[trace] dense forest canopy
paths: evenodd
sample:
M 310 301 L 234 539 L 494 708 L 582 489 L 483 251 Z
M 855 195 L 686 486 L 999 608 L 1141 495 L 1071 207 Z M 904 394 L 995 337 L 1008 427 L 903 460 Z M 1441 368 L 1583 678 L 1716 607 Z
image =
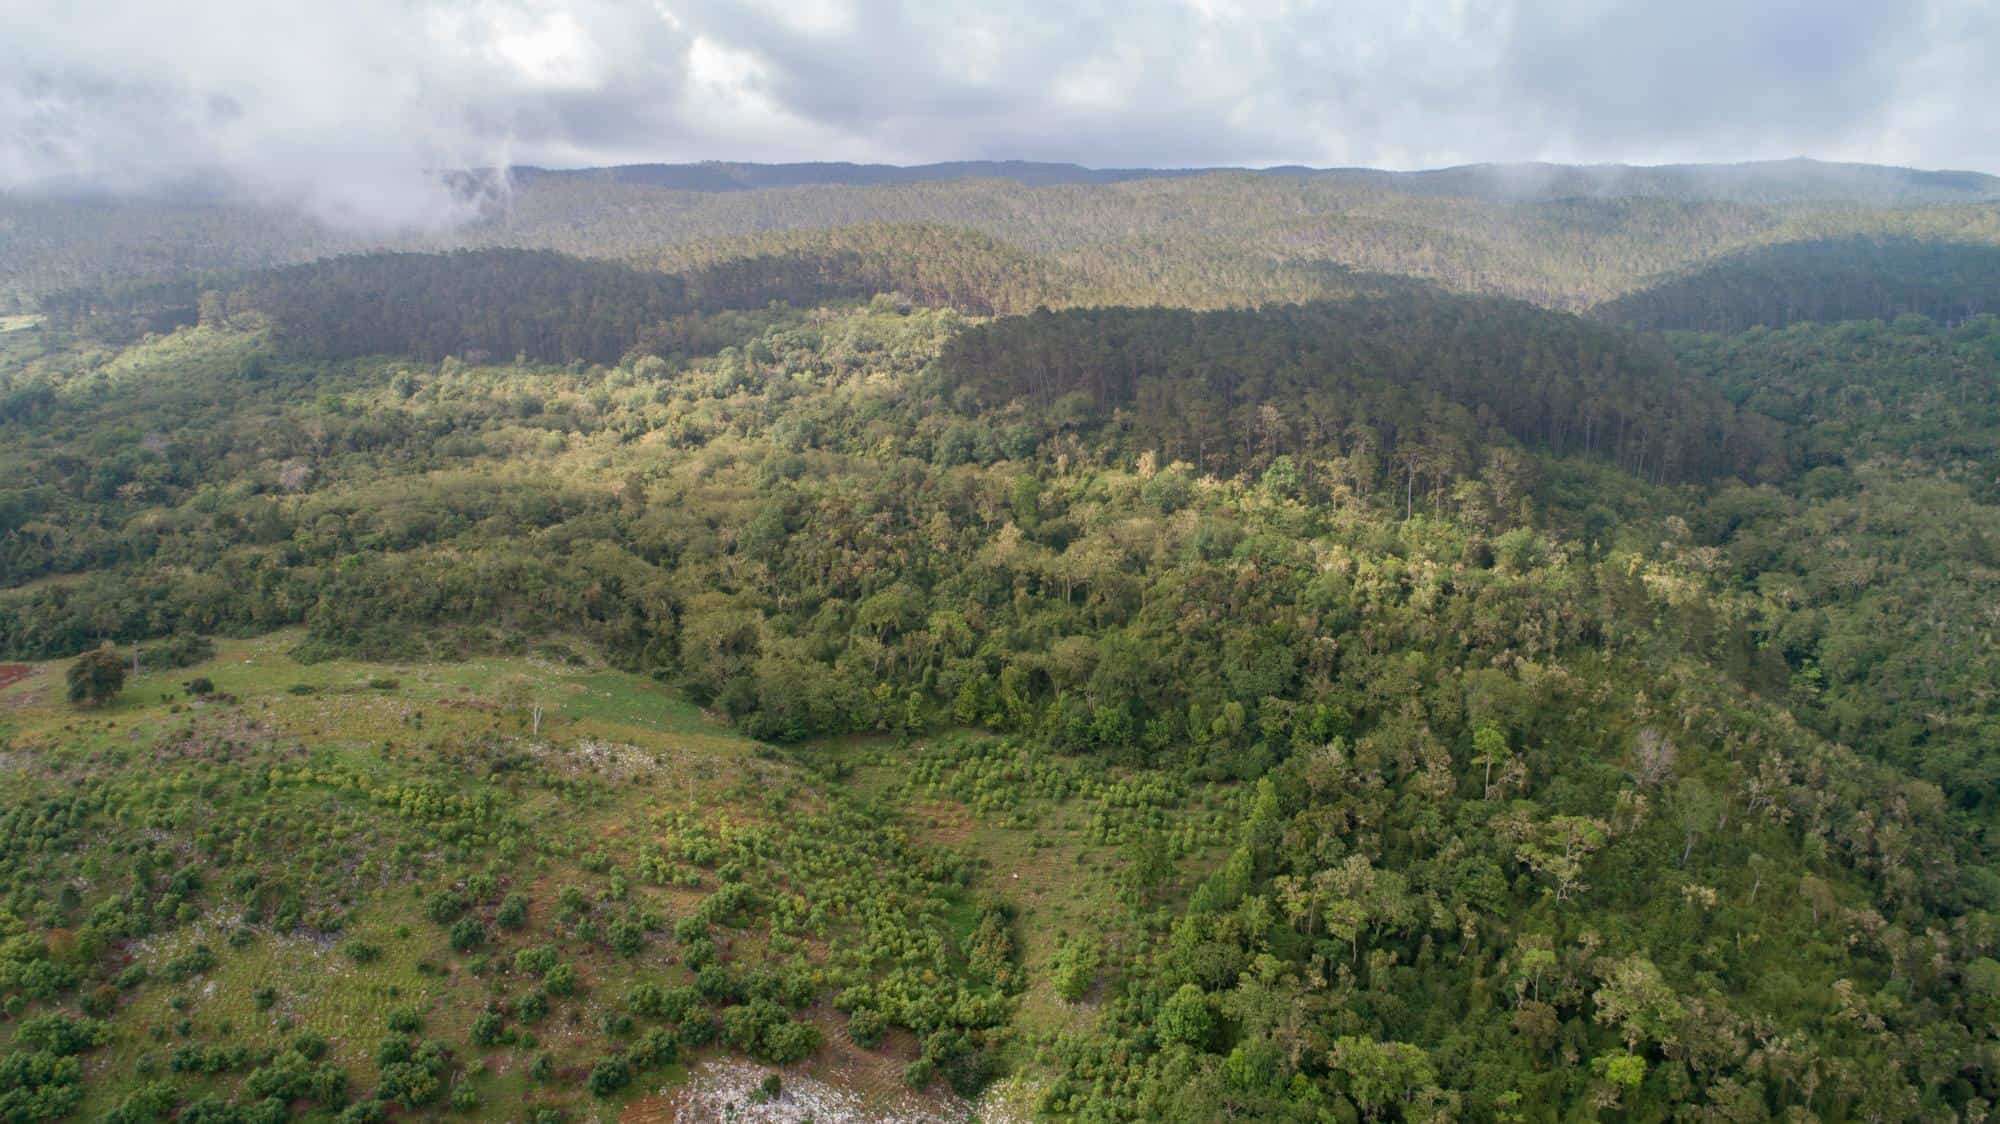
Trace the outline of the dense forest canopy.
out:
M 1688 274 L 1596 306 L 1593 315 L 1641 329 L 1740 332 L 1756 327 L 1781 327 L 1800 321 L 1892 320 L 1901 315 L 1916 315 L 1951 324 L 1978 314 L 2000 312 L 2000 247 L 1897 238 L 1855 238 L 1787 243 L 1749 251 L 1704 265 Z
M 1681 375 L 1670 358 L 1629 337 L 1515 302 L 1411 295 L 1243 312 L 1101 310 L 998 320 L 959 335 L 942 358 L 948 392 L 986 410 L 1020 408 L 1045 429 L 1122 417 L 1126 442 L 1208 470 L 1260 469 L 1280 454 L 1315 458 L 1352 452 L 1438 492 L 1485 461 L 1484 447 L 1502 436 L 1552 453 L 1602 457 L 1642 477 L 1673 480 L 1727 476 L 1754 477 L 1774 451 L 1757 422 L 1743 423 L 1709 383 Z
M 454 355 L 477 361 L 500 354 L 551 362 L 615 362 L 630 350 L 673 350 L 681 321 L 701 313 L 867 296 L 895 289 L 923 303 L 983 312 L 1059 299 L 1057 287 L 989 241 L 923 229 L 894 232 L 884 241 L 843 237 L 759 247 L 753 252 L 707 253 L 670 272 L 581 259 L 546 251 L 464 250 L 443 254 L 381 252 L 340 256 L 293 267 L 55 292 L 41 299 L 38 310 L 56 327 L 115 344 L 203 320 L 215 324 L 254 319 L 271 327 L 275 344 L 290 353 L 334 360 L 384 354 L 407 355 L 433 362 Z
M 1988 311 L 1992 209 L 1936 201 L 1982 184 L 1858 174 L 1869 199 L 1810 203 L 1772 179 L 1707 199 L 1659 185 L 1527 176 L 1518 195 L 1363 175 L 1203 175 L 1033 187 L 982 178 L 763 188 L 724 168 L 731 191 L 679 192 L 638 173 L 529 182 L 506 217 L 438 253 L 248 240 L 158 267 L 67 236 L 61 270 L 27 262 L 38 313 L 0 319 L 0 1118 L 359 1124 L 396 1116 L 555 1121 L 854 1104 L 936 1120 L 1979 1120 L 2000 1100 L 2000 695 L 2000 320 Z
M 301 354 L 336 359 L 372 354 L 402 354 L 434 362 L 452 354 L 475 358 L 519 355 L 547 361 L 613 361 L 632 345 L 642 329 L 691 308 L 684 282 L 676 278 L 534 251 L 487 251 L 441 255 L 381 254 L 342 257 L 261 275 L 223 295 L 215 316 L 258 314 L 270 319 L 279 346 Z

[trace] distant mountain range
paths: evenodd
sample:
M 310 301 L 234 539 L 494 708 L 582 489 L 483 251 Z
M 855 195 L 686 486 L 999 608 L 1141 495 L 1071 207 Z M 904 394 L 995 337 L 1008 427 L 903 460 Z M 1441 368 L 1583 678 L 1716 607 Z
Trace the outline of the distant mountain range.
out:
M 1140 179 L 1175 178 L 1221 171 L 1249 172 L 1243 168 L 1163 169 L 1094 169 L 1074 164 L 1012 160 L 947 162 L 909 166 L 828 162 L 767 164 L 712 161 L 682 164 L 641 164 L 570 169 L 517 166 L 511 170 L 516 183 L 527 184 L 557 180 L 582 180 L 696 191 L 733 191 L 825 185 L 880 186 L 976 179 L 1008 180 L 1030 186 L 1099 185 Z
M 153 197 L 0 193 L 0 312 L 34 310 L 46 294 L 115 282 L 173 279 L 299 263 L 355 251 L 516 247 L 683 272 L 804 253 L 847 279 L 988 311 L 1015 307 L 1144 304 L 1213 307 L 1320 299 L 1352 288 L 1350 273 L 1397 275 L 1459 292 L 1502 295 L 1578 312 L 1766 246 L 1854 238 L 1948 242 L 2000 248 L 2000 176 L 1789 159 L 1752 164 L 1639 167 L 1487 164 L 1414 172 L 1346 168 L 1094 169 L 1072 164 L 1002 161 L 919 165 L 697 163 L 571 169 L 513 168 L 508 191 L 494 168 L 458 173 L 467 219 L 449 228 L 338 227 L 278 201 L 236 201 L 212 186 Z M 1885 304 L 1880 293 L 1844 290 L 1839 308 L 1966 310 L 1966 283 L 1984 310 L 1990 272 L 1983 259 L 1941 291 L 1921 281 L 1925 259 L 1899 254 L 1911 287 Z M 1768 262 L 1785 277 L 1783 307 L 1755 309 L 1756 317 L 1789 319 L 1822 306 L 1795 286 L 1797 260 Z M 1643 317 L 1736 317 L 1684 294 Z M 1761 259 L 1729 266 L 1727 291 L 1754 290 L 1768 280 Z M 1873 270 L 1869 248 L 1837 247 L 1835 256 Z
M 2000 177 L 1972 171 L 1930 170 L 1798 159 L 1730 164 L 1626 165 L 1568 165 L 1544 163 L 1477 164 L 1408 173 L 1361 168 L 1317 169 L 1298 165 L 1266 168 L 1091 168 L 1075 164 L 1026 161 L 960 161 L 909 166 L 845 163 L 736 163 L 645 164 L 569 169 L 522 166 L 511 170 L 517 184 L 584 181 L 710 192 L 830 185 L 867 187 L 980 179 L 1006 180 L 1029 186 L 1092 185 L 1226 173 L 1271 177 L 1307 177 L 1378 185 L 1391 190 L 1492 200 L 1544 200 L 1574 198 L 1655 198 L 1756 203 L 1851 202 L 1875 206 L 2000 201 Z

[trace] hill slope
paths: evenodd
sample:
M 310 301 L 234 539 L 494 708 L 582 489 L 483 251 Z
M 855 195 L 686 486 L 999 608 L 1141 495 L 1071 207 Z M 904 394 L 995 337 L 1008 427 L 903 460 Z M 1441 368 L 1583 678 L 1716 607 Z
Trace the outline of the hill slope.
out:
M 0 356 L 0 659 L 74 659 L 107 638 L 143 668 L 108 704 L 70 705 L 50 663 L 0 691 L 1 1095 L 23 1113 L 245 1121 L 455 1110 L 483 1120 L 618 1111 L 719 1056 L 852 1081 L 976 1095 L 1004 1073 L 1036 1113 L 1087 1120 L 1645 1116 L 1951 1119 L 2000 1098 L 1989 1041 L 2000 1002 L 1990 614 L 2000 587 L 1987 433 L 1999 357 L 1991 321 L 1672 338 L 1673 358 L 1612 327 L 1507 302 L 1401 292 L 1300 309 L 1067 311 L 985 321 L 891 297 L 671 314 L 672 340 L 604 363 L 318 356 L 239 313 L 117 347 L 51 325 L 8 332 Z M 1467 436 L 1466 455 L 1414 486 L 1351 430 L 1403 435 Z M 1551 435 L 1604 400 L 1646 439 L 1598 447 Z M 585 281 L 612 267 L 502 254 L 422 262 L 410 278 L 525 261 Z M 451 293 L 467 323 L 508 319 L 505 273 Z M 1659 473 L 1658 425 L 1724 452 Z M 1734 460 L 1727 442 L 1763 431 L 1787 455 Z M 1235 396 L 1229 417 L 1195 416 L 1212 390 Z M 396 258 L 326 266 L 333 281 Z
M 1683 275 L 1597 306 L 1592 315 L 1641 329 L 1739 332 L 1754 327 L 1781 327 L 1801 321 L 1891 320 L 1909 314 L 1952 323 L 1983 313 L 2000 312 L 2000 247 L 1889 238 L 1851 238 L 1781 244 L 1740 253 L 1703 265 Z

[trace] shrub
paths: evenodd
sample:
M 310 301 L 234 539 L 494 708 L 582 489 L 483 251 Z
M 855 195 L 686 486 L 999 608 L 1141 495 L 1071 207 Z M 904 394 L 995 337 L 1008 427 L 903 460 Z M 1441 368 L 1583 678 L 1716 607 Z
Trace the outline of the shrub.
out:
M 496 922 L 501 928 L 512 931 L 517 931 L 525 927 L 528 919 L 528 900 L 522 895 L 515 893 L 507 895 L 497 910 L 495 918 Z
M 817 1028 L 808 1023 L 788 1020 L 765 1027 L 761 1044 L 761 1057 L 776 1064 L 790 1064 L 803 1059 L 817 1049 L 820 1043 L 820 1034 Z
M 336 1106 L 345 1101 L 347 1075 L 338 1067 L 330 1064 L 315 1064 L 297 1051 L 287 1051 L 250 1073 L 244 1084 L 245 1091 L 260 1100 L 275 1098 L 280 1101 L 311 1100 L 330 1106 Z
M 872 1048 L 879 1043 L 887 1028 L 887 1019 L 878 1011 L 871 1008 L 860 1008 L 850 1014 L 848 1025 L 849 1033 L 856 1043 L 866 1048 Z
M 140 667 L 148 671 L 170 670 L 189 667 L 212 658 L 215 652 L 214 644 L 208 637 L 191 634 L 180 634 L 141 645 L 136 654 Z
M 104 1043 L 109 1035 L 109 1026 L 98 1020 L 89 1018 L 75 1019 L 61 1014 L 51 1013 L 23 1020 L 15 1032 L 15 1043 L 17 1047 L 46 1051 L 59 1057 L 71 1056 L 85 1052 Z
M 646 1017 L 656 1017 L 660 1014 L 665 992 L 656 983 L 644 982 L 632 986 L 626 991 L 625 1001 L 627 1008 L 635 1014 Z
M 545 992 L 538 989 L 524 994 L 515 1000 L 514 1009 L 516 1018 L 523 1023 L 534 1023 L 545 1017 L 549 1009 L 549 1001 Z
M 666 1021 L 679 1023 L 683 1021 L 701 1004 L 701 997 L 698 991 L 692 987 L 685 985 L 668 989 L 663 993 L 657 1014 Z
M 1099 955 L 1096 943 L 1086 938 L 1067 943 L 1058 951 L 1053 968 L 1053 988 L 1060 997 L 1069 1002 L 1075 1002 L 1083 998 L 1094 981 L 1098 969 Z
M 675 1035 L 664 1028 L 653 1028 L 627 1053 L 634 1064 L 652 1067 L 670 1064 L 678 1058 L 679 1048 Z
M 382 1068 L 378 1089 L 383 1098 L 401 1104 L 407 1109 L 414 1109 L 434 1102 L 442 1092 L 442 1085 L 437 1075 L 424 1066 L 411 1062 L 396 1062 Z
M 450 945 L 455 951 L 466 952 L 477 948 L 484 944 L 487 938 L 487 932 L 484 926 L 472 917 L 465 917 L 456 922 L 452 927 L 449 934 Z
M 741 994 L 737 981 L 725 965 L 712 963 L 701 968 L 697 973 L 695 986 L 702 996 L 713 1001 L 726 1001 L 735 998 Z
M 153 1081 L 141 1086 L 125 1096 L 104 1118 L 104 1124 L 156 1124 L 169 1118 L 179 1100 L 178 1090 L 171 1082 Z
M 722 1013 L 722 1037 L 724 1042 L 742 1051 L 751 1052 L 756 1048 L 760 1039 L 762 1028 L 757 1009 L 748 1005 L 737 1005 L 725 1009 Z
M 519 973 L 541 977 L 545 976 L 560 964 L 557 949 L 549 944 L 521 950 L 515 954 L 514 968 Z
M 377 1100 L 352 1103 L 336 1118 L 337 1124 L 381 1124 L 387 1118 L 382 1102 Z
M 682 1045 L 690 1049 L 698 1049 L 715 1040 L 718 1028 L 713 1018 L 704 1014 L 683 1020 L 679 1025 L 677 1035 Z
M 216 954 L 205 945 L 198 944 L 188 952 L 170 960 L 162 967 L 161 976 L 169 982 L 178 983 L 213 969 L 218 962 Z
M 467 908 L 467 904 L 463 897 L 454 891 L 447 890 L 431 895 L 425 902 L 425 913 L 434 923 L 447 926 L 462 916 Z
M 631 1081 L 631 1069 L 623 1058 L 613 1057 L 599 1061 L 590 1071 L 586 1084 L 592 1094 L 599 1097 L 609 1096 L 626 1087 Z
M 18 990 L 21 994 L 8 997 L 9 1002 L 31 999 L 52 1000 L 62 992 L 77 986 L 78 978 L 74 970 L 67 966 L 44 959 L 34 959 L 21 963 L 0 967 L 7 969 L 5 975 L 0 975 L 0 981 Z
M 627 957 L 635 956 L 643 949 L 645 942 L 645 931 L 639 924 L 628 920 L 620 920 L 612 922 L 608 929 L 608 942 L 614 950 Z

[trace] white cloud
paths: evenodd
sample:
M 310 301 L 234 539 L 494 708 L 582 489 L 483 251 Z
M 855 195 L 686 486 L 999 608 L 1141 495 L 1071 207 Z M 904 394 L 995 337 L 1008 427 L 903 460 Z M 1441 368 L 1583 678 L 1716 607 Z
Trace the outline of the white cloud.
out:
M 1977 0 L 1675 0 L 1415 0 L 1395 5 L 1325 0 L 986 0 L 184 0 L 16 0 L 0 7 L 0 188 L 82 185 L 128 191 L 201 179 L 354 222 L 438 222 L 455 213 L 432 171 L 507 161 L 554 164 L 703 159 L 1065 159 L 1102 166 L 1301 163 L 1410 167 L 1493 159 L 1644 161 L 1812 155 L 1990 169 L 2000 162 L 2000 124 L 1985 110 L 1999 92 L 2000 14 Z

